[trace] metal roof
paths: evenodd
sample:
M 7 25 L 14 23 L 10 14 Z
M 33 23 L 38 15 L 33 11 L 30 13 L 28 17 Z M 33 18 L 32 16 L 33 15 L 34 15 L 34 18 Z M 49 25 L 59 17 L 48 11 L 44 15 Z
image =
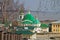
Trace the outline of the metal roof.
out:
M 50 22 L 53 23 L 60 23 L 60 21 L 56 21 L 54 22 Z

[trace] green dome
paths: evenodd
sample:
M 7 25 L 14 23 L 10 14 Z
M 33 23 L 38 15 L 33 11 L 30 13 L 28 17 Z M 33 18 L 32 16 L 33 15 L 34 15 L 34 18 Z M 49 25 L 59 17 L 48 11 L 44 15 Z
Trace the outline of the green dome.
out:
M 50 27 L 46 24 L 41 24 L 40 28 L 41 27 L 42 28 L 46 28 Z
M 32 24 L 32 22 L 28 21 L 24 21 L 21 23 L 26 24 Z
M 32 14 L 28 13 L 24 16 L 24 17 L 22 21 L 22 22 L 26 23 L 24 22 L 28 22 L 27 25 L 29 23 L 33 23 L 35 20 L 34 16 Z

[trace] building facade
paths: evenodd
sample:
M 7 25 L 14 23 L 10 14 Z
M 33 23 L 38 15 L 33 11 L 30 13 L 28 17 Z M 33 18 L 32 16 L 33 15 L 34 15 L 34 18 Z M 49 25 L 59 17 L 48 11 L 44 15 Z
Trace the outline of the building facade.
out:
M 58 33 L 60 33 L 60 21 L 55 21 L 57 22 L 52 22 L 51 25 L 51 32 Z

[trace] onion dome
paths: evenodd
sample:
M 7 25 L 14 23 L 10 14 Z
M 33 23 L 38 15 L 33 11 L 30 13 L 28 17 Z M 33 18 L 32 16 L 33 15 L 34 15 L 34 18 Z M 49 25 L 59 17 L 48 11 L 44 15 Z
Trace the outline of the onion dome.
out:
M 27 13 L 24 17 L 22 21 L 24 24 L 32 24 L 35 20 L 34 16 L 31 14 L 29 13 L 31 12 Z

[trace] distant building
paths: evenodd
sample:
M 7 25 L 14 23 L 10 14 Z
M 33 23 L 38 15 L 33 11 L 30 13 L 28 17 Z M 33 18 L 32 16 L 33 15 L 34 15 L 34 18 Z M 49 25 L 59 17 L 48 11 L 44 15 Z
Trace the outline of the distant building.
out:
M 57 21 L 58 20 L 43 20 L 39 22 L 47 24 L 49 24 L 49 23 Z
M 54 21 L 56 22 L 51 22 L 51 23 L 49 30 L 50 28 L 50 32 L 59 33 L 60 33 L 60 21 Z

